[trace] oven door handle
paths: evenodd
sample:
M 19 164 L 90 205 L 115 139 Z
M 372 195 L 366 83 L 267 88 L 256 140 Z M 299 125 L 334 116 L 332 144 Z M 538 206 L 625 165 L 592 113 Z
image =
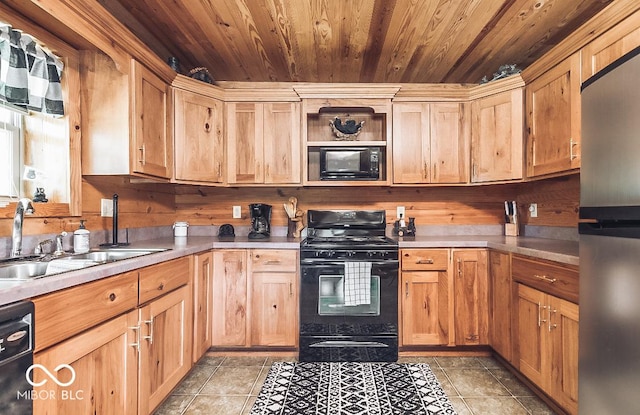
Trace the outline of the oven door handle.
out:
M 312 344 L 308 347 L 313 348 L 320 348 L 357 347 L 370 347 L 387 348 L 390 346 L 383 343 L 372 341 L 358 341 L 336 340 L 331 341 L 324 341 Z
M 324 268 L 329 267 L 339 267 L 344 268 L 344 264 L 349 261 L 338 261 L 324 262 L 304 261 L 300 263 L 302 267 Z M 397 269 L 399 265 L 399 261 L 395 260 L 388 260 L 384 261 L 371 261 L 372 267 L 396 268 Z

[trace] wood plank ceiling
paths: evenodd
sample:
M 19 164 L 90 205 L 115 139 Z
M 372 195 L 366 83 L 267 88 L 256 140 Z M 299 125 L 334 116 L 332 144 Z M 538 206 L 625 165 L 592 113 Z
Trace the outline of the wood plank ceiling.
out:
M 170 0 L 99 0 L 104 6 L 164 60 L 171 56 L 178 57 L 183 73 L 194 67 L 206 67 L 216 81 L 282 82 L 476 83 L 485 75 L 490 79 L 502 64 L 514 64 L 523 69 L 614 0 Z

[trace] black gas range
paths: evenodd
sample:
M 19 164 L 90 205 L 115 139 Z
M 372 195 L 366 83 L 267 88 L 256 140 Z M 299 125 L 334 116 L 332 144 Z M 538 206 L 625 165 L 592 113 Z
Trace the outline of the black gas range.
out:
M 384 211 L 335 210 L 329 211 L 309 210 L 308 215 L 308 236 L 301 244 L 300 252 L 301 272 L 300 308 L 300 361 L 396 361 L 398 354 L 398 243 L 385 236 L 386 216 Z

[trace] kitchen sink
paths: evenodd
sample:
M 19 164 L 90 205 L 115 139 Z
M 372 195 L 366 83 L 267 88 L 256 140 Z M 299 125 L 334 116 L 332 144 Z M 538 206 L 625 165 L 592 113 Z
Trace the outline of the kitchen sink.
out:
M 116 248 L 106 249 L 93 251 L 83 254 L 76 254 L 67 258 L 67 260 L 84 260 L 93 261 L 99 263 L 111 262 L 131 258 L 145 255 L 153 253 L 165 251 L 167 249 L 150 249 Z
M 48 266 L 48 262 L 32 261 L 13 261 L 0 265 L 0 280 L 6 281 L 8 280 L 15 281 L 26 280 L 40 276 L 45 275 Z
M 47 275 L 56 274 L 121 260 L 137 257 L 154 253 L 166 251 L 168 249 L 108 248 L 93 251 L 83 254 L 74 254 L 57 257 L 41 257 L 37 256 L 31 257 L 12 258 L 0 261 L 0 282 L 15 281 L 23 281 Z

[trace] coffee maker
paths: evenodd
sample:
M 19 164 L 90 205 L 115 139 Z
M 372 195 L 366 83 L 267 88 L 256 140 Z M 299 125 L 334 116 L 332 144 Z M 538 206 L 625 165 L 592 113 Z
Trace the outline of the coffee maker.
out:
M 267 204 L 259 203 L 249 204 L 249 208 L 251 219 L 251 230 L 248 235 L 248 239 L 262 239 L 270 237 L 270 223 L 272 206 Z

